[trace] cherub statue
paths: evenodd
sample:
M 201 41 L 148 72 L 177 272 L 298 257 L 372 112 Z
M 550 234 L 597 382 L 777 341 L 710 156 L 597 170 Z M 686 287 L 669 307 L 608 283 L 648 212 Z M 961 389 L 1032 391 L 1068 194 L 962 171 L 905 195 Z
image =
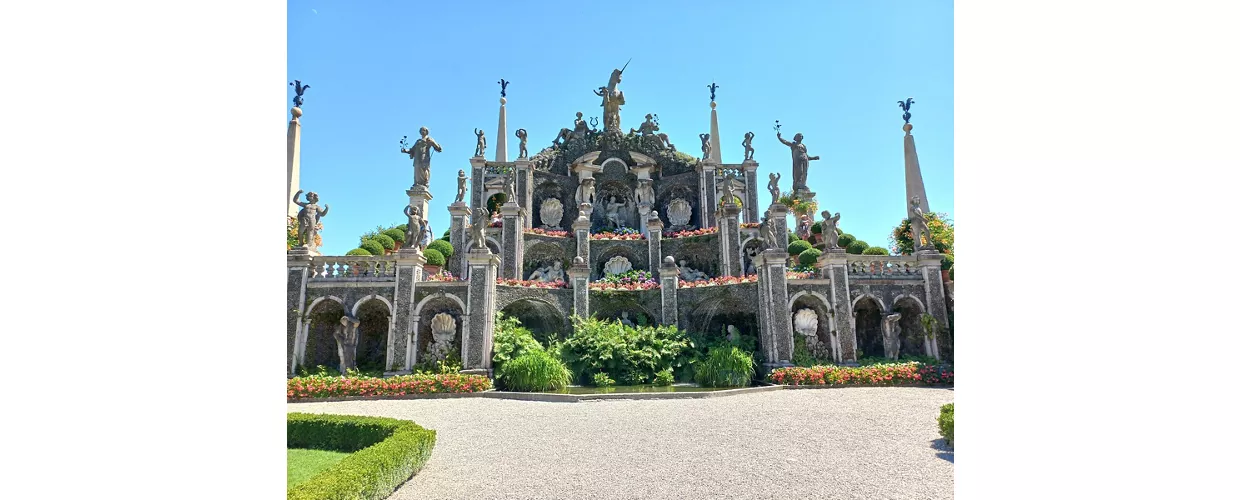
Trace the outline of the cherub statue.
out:
M 468 180 L 463 170 L 463 169 L 458 172 L 456 197 L 454 203 L 463 203 L 463 200 L 466 194 L 467 189 L 466 184 Z
M 674 144 L 670 143 L 669 137 L 664 133 L 660 133 L 656 136 L 659 140 L 659 145 L 660 149 L 670 149 L 671 152 L 675 153 L 677 150 Z
M 759 227 L 759 233 L 763 249 L 779 248 L 779 242 L 776 241 L 776 237 L 768 215 L 762 218 Z
M 705 161 L 710 159 L 711 149 L 710 134 L 703 133 L 699 134 L 702 144 L 701 148 L 703 153 L 702 160 Z
M 902 316 L 899 312 L 883 316 L 881 327 L 886 358 L 887 357 L 894 360 L 898 359 L 901 339 L 900 337 L 901 329 L 898 323 Z
M 320 210 L 317 204 L 319 200 L 317 193 L 313 192 L 306 193 L 306 202 L 298 201 L 303 191 L 299 190 L 294 194 L 293 202 L 301 207 L 297 215 L 298 225 L 298 243 L 303 248 L 310 248 L 314 243 L 320 219 L 327 215 L 330 206 L 326 205 Z
M 528 135 L 526 130 L 522 128 L 518 128 L 515 134 L 519 141 L 519 158 L 528 158 L 527 143 Z
M 483 130 L 475 128 L 475 132 L 477 139 L 475 157 L 481 157 L 485 156 L 486 143 L 485 134 Z
M 754 150 L 752 146 L 752 139 L 756 136 L 752 131 L 745 133 L 745 138 L 742 144 L 744 148 L 744 160 L 748 161 L 753 159 Z
M 627 311 L 622 311 L 620 317 L 618 321 L 623 325 L 632 328 L 636 326 L 630 318 Z
M 507 177 L 504 187 L 506 198 L 507 198 L 506 203 L 517 203 L 517 198 L 515 188 L 515 173 L 510 172 Z
M 821 214 L 823 218 L 821 225 L 822 236 L 824 240 L 826 249 L 835 249 L 839 248 L 838 241 L 838 236 L 837 225 L 841 215 L 837 212 L 833 217 L 828 210 L 824 210 Z
M 300 80 L 293 80 L 295 81 L 288 84 L 295 87 L 295 92 L 296 94 L 293 99 L 294 106 L 299 108 L 303 105 L 304 101 L 303 97 L 304 91 L 310 88 L 310 86 L 301 84 Z
M 651 186 L 653 181 L 650 179 L 638 179 L 638 187 L 635 189 L 634 194 L 637 204 L 640 206 L 644 204 L 649 205 L 654 203 L 654 192 Z
M 733 174 L 729 173 L 725 178 L 724 182 L 725 194 L 723 201 L 726 203 L 735 203 L 737 199 L 734 188 L 735 178 Z
M 934 249 L 931 234 L 923 212 L 920 207 L 920 196 L 915 196 L 910 200 L 909 219 L 910 227 L 913 238 L 913 245 L 915 249 Z M 923 234 L 926 242 L 923 245 Z
M 773 172 L 769 174 L 768 189 L 772 197 L 772 202 L 777 202 L 780 197 L 780 191 L 778 185 L 778 183 L 781 177 L 781 173 Z
M 408 247 L 412 247 L 419 244 L 422 238 L 424 229 L 424 223 L 417 208 L 412 205 L 407 205 L 404 209 L 404 213 L 407 217 L 407 224 L 405 234 L 405 241 Z
M 479 207 L 474 209 L 474 216 L 470 228 L 470 233 L 473 246 L 479 249 L 487 249 L 486 243 L 485 230 L 488 225 L 489 216 L 486 209 Z

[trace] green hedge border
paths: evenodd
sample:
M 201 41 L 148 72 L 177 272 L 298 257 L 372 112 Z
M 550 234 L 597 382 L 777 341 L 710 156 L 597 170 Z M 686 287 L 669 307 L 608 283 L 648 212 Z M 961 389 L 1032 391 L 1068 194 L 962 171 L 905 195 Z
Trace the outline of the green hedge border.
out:
M 289 413 L 287 417 L 287 446 L 291 448 L 307 448 L 351 452 L 348 457 L 303 483 L 288 489 L 287 498 L 299 500 L 347 498 L 352 499 L 384 499 L 423 467 L 430 457 L 437 434 L 414 423 L 390 418 Z

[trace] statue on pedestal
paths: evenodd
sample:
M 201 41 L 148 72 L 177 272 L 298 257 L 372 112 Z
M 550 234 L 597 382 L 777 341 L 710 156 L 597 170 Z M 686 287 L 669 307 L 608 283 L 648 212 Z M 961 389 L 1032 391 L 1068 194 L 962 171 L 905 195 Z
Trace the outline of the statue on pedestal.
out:
M 429 136 L 429 129 L 426 127 L 421 127 L 419 131 L 421 138 L 416 141 L 410 148 L 406 142 L 407 136 L 402 138 L 401 143 L 401 152 L 409 155 L 413 161 L 414 171 L 414 186 L 428 186 L 430 175 L 431 149 L 437 152 L 442 152 L 442 148 L 434 139 Z
M 519 140 L 519 151 L 518 158 L 528 158 L 527 144 L 528 134 L 526 130 L 522 128 L 520 128 L 514 133 Z
M 510 203 L 517 203 L 517 198 L 515 190 L 515 172 L 510 171 L 505 182 L 504 187 L 506 198 L 505 204 Z
M 319 197 L 314 191 L 306 194 L 306 202 L 299 201 L 303 190 L 299 190 L 294 195 L 293 202 L 301 207 L 297 215 L 298 225 L 298 243 L 303 248 L 310 248 L 315 242 L 320 220 L 327 215 L 329 208 L 327 204 L 320 210 L 317 204 Z
M 612 196 L 609 202 L 606 203 L 605 212 L 606 220 L 612 227 L 617 229 L 621 227 L 620 215 L 619 210 L 626 205 L 618 201 L 616 197 Z
M 583 203 L 589 203 L 593 204 L 595 201 L 595 193 L 594 178 L 586 178 L 581 180 L 577 190 L 575 200 L 578 204 Z
M 839 235 L 837 231 L 838 223 L 841 214 L 837 212 L 833 217 L 828 210 L 824 210 L 821 214 L 823 218 L 821 225 L 821 234 L 825 243 L 825 248 L 829 249 L 839 249 L 838 240 Z
M 405 236 L 406 247 L 413 248 L 415 244 L 421 248 L 420 241 L 423 237 L 423 233 L 425 229 L 423 220 L 421 218 L 418 209 L 412 205 L 405 206 L 404 212 L 408 219 Z
M 485 133 L 483 130 L 475 128 L 475 134 L 477 139 L 476 146 L 475 157 L 484 157 L 485 155 L 486 144 Z
M 763 217 L 759 225 L 759 232 L 762 243 L 762 247 L 764 250 L 768 249 L 781 248 L 780 242 L 777 241 L 773 228 L 768 216 Z
M 806 146 L 802 143 L 803 135 L 800 133 L 795 134 L 792 142 L 783 139 L 781 134 L 777 131 L 777 139 L 785 145 L 790 147 L 792 154 L 793 190 L 808 190 L 807 183 L 807 174 L 809 161 L 819 160 L 819 156 L 810 156 L 808 155 Z
M 487 249 L 486 243 L 485 230 L 488 225 L 488 214 L 485 208 L 478 207 L 474 209 L 474 216 L 470 228 L 471 242 L 473 247 L 485 250 Z
M 910 200 L 909 219 L 910 227 L 913 238 L 913 245 L 915 249 L 934 249 L 931 234 L 923 213 L 920 207 L 920 200 L 919 196 L 915 196 Z M 923 234 L 926 242 L 923 245 Z
M 881 327 L 885 352 L 885 356 L 894 360 L 898 360 L 901 339 L 900 338 L 901 329 L 898 323 L 901 318 L 901 313 L 895 313 L 884 316 Z
M 748 161 L 753 159 L 754 150 L 752 146 L 752 140 L 756 135 L 751 131 L 745 134 L 745 138 L 742 144 L 744 148 L 744 160 Z
M 780 190 L 778 186 L 778 183 L 781 177 L 781 173 L 773 172 L 769 174 L 768 189 L 772 197 L 772 203 L 778 202 L 780 198 Z
M 702 161 L 710 160 L 711 149 L 710 134 L 703 133 L 698 135 L 703 143 L 701 147 L 703 155 L 702 156 Z
M 342 375 L 347 375 L 348 370 L 356 368 L 355 363 L 356 348 L 358 340 L 358 328 L 360 321 L 346 314 L 340 318 L 340 325 L 336 327 L 333 336 L 337 342 L 340 364 L 339 368 Z
M 626 61 L 626 65 L 620 69 L 613 70 L 612 74 L 606 87 L 601 87 L 593 93 L 597 96 L 603 97 L 601 106 L 604 110 L 603 118 L 604 130 L 617 132 L 621 132 L 620 119 L 620 106 L 625 104 L 623 91 L 618 90 L 617 87 L 622 78 L 622 74 L 628 63 Z
M 651 206 L 655 200 L 655 194 L 652 185 L 652 179 L 638 179 L 638 186 L 634 192 L 634 197 L 638 206 Z
M 463 170 L 459 170 L 457 182 L 457 191 L 454 203 L 463 203 L 463 200 L 466 194 L 467 189 L 466 184 L 468 179 L 467 179 L 466 175 Z
M 725 178 L 724 182 L 725 194 L 723 202 L 736 204 L 738 199 L 735 195 L 735 187 L 734 189 L 735 177 L 733 174 L 729 173 Z

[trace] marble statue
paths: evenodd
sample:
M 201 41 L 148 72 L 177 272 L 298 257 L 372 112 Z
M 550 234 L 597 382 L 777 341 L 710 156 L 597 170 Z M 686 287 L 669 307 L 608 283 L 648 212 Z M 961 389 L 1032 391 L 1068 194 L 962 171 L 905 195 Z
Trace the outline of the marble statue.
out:
M 429 129 L 426 127 L 421 127 L 419 131 L 421 138 L 416 141 L 411 147 L 407 145 L 406 141 L 407 137 L 401 140 L 401 152 L 409 155 L 413 161 L 414 171 L 414 186 L 428 186 L 430 175 L 431 149 L 437 152 L 442 152 L 442 148 L 434 139 L 429 136 Z
M 671 143 L 666 133 L 661 133 L 657 135 L 658 141 L 656 145 L 661 149 L 669 150 L 675 153 L 677 148 Z
M 689 267 L 684 259 L 679 261 L 679 278 L 683 281 L 698 281 L 711 279 L 707 273 Z
M 358 341 L 358 327 L 361 321 L 347 314 L 340 318 L 340 325 L 336 327 L 333 336 L 337 343 L 340 364 L 339 368 L 342 375 L 347 375 L 347 371 L 356 368 L 355 362 L 356 348 Z
M 768 217 L 763 217 L 759 226 L 759 231 L 762 247 L 764 249 L 771 249 L 780 248 L 779 242 L 777 242 L 773 227 Z
M 902 117 L 905 123 L 908 124 L 911 117 L 909 110 L 911 109 L 911 105 L 915 103 L 911 97 L 910 97 L 903 101 L 897 101 L 900 108 L 904 113 L 903 113 Z
M 506 197 L 505 204 L 512 203 L 516 204 L 518 202 L 515 189 L 515 172 L 510 172 L 507 176 L 504 185 L 504 190 Z
M 528 158 L 528 154 L 527 145 L 528 134 L 526 130 L 522 128 L 520 128 L 514 133 L 519 140 L 519 151 L 518 158 Z
M 655 196 L 651 179 L 638 179 L 638 186 L 634 192 L 634 197 L 638 206 L 649 206 L 654 204 Z
M 703 153 L 702 158 L 703 161 L 709 160 L 711 152 L 710 134 L 703 133 L 699 134 L 702 144 L 701 148 Z
M 741 337 L 741 333 L 739 329 L 734 325 L 728 324 L 725 328 L 727 338 L 730 343 L 735 344 L 739 342 Z
M 637 326 L 634 323 L 629 317 L 627 311 L 622 311 L 619 319 L 618 320 L 621 324 L 627 327 L 634 328 Z
M 412 247 L 415 245 L 421 246 L 419 241 L 422 239 L 424 230 L 424 223 L 417 208 L 412 205 L 406 205 L 404 212 L 408 219 L 405 234 L 405 242 L 407 242 L 407 247 Z
M 320 220 L 327 215 L 330 206 L 326 205 L 320 210 L 317 204 L 319 200 L 317 193 L 313 192 L 306 193 L 306 203 L 299 200 L 303 190 L 299 190 L 294 194 L 293 202 L 301 207 L 297 215 L 298 225 L 298 244 L 303 248 L 309 248 L 314 245 Z
M 915 249 L 934 249 L 931 234 L 923 212 L 920 207 L 920 200 L 919 196 L 915 196 L 910 200 L 909 219 L 910 227 L 913 238 L 913 245 Z M 923 245 L 923 234 L 926 242 Z
M 477 139 L 476 146 L 475 157 L 484 157 L 485 155 L 486 144 L 485 133 L 483 130 L 475 128 L 475 134 Z
M 630 262 L 626 257 L 620 256 L 615 256 L 608 260 L 604 265 L 604 275 L 610 275 L 621 274 L 632 270 L 632 266 Z
M 622 130 L 620 124 L 620 107 L 625 104 L 623 91 L 618 90 L 617 88 L 622 78 L 622 74 L 628 63 L 626 62 L 625 66 L 620 69 L 613 70 L 612 74 L 606 87 L 601 87 L 593 93 L 597 96 L 602 97 L 602 102 L 601 106 L 604 110 L 603 118 L 604 130 L 618 132 Z
M 828 210 L 824 210 L 821 214 L 823 218 L 821 225 L 822 235 L 827 249 L 839 249 L 838 240 L 839 235 L 837 230 L 840 217 L 840 213 L 837 212 L 833 217 Z
M 781 178 L 781 174 L 776 172 L 769 173 L 769 179 L 767 188 L 772 197 L 772 203 L 778 202 L 780 198 L 780 190 L 778 186 L 778 183 Z
M 669 223 L 676 228 L 687 226 L 690 222 L 692 214 L 692 207 L 689 202 L 681 198 L 675 198 L 669 202 L 665 210 L 668 215 Z
M 561 221 L 564 214 L 562 202 L 556 198 L 547 198 L 541 203 L 540 212 L 541 219 L 545 228 L 551 230 L 559 230 Z
M 529 275 L 528 280 L 533 281 L 552 282 L 565 280 L 565 275 L 560 260 L 555 260 L 552 264 L 543 266 L 536 269 Z
M 582 137 L 587 129 L 585 121 L 582 119 L 583 113 L 577 111 L 573 129 L 562 128 L 555 139 L 553 141 L 553 145 L 559 146 L 563 142 L 567 142 L 573 139 Z
M 900 337 L 901 329 L 898 322 L 902 318 L 899 312 L 883 316 L 881 327 L 884 347 L 886 357 L 894 360 L 898 360 L 901 340 Z
M 488 225 L 488 214 L 485 208 L 479 207 L 474 209 L 474 216 L 470 227 L 470 231 L 472 246 L 479 249 L 487 250 L 485 232 L 485 230 Z
M 808 190 L 807 183 L 807 176 L 809 161 L 819 160 L 819 156 L 809 156 L 806 147 L 802 142 L 804 136 L 800 133 L 795 134 L 792 142 L 783 139 L 781 134 L 777 131 L 777 139 L 785 145 L 790 147 L 792 155 L 793 190 Z
M 293 80 L 295 81 L 288 84 L 295 87 L 295 92 L 296 94 L 293 99 L 294 108 L 295 107 L 301 108 L 304 102 L 303 95 L 304 91 L 310 88 L 310 86 L 301 84 L 300 80 Z
M 744 275 L 752 275 L 756 274 L 756 269 L 753 263 L 753 258 L 757 256 L 758 252 L 758 248 L 755 246 L 747 246 L 744 252 L 745 257 L 744 268 Z
M 620 209 L 625 206 L 625 203 L 619 202 L 615 196 L 612 196 L 605 206 L 605 214 L 607 222 L 614 228 L 618 228 L 622 227 L 620 213 Z
M 654 136 L 659 130 L 657 122 L 656 115 L 646 114 L 645 117 L 645 121 L 640 125 L 638 129 L 630 129 L 630 134 L 639 133 L 641 136 L 646 137 Z
M 754 150 L 752 146 L 752 140 L 756 135 L 751 131 L 745 133 L 745 138 L 742 144 L 744 148 L 744 160 L 747 161 L 753 160 Z
M 430 320 L 430 326 L 432 337 L 432 341 L 427 347 L 427 360 L 438 362 L 445 361 L 453 351 L 453 342 L 456 332 L 456 321 L 449 313 L 438 313 Z
M 463 200 L 466 195 L 467 188 L 466 184 L 468 180 L 463 170 L 459 170 L 457 182 L 457 191 L 454 203 L 463 203 Z
M 740 199 L 736 197 L 734 185 L 736 181 L 734 174 L 729 173 L 725 178 L 724 184 L 725 194 L 722 201 L 725 203 L 736 203 Z
M 593 208 L 592 204 L 585 202 L 579 204 L 579 219 L 584 220 L 590 220 L 592 216 L 592 212 Z
M 585 203 L 589 203 L 593 204 L 595 201 L 595 180 L 592 178 L 586 178 L 581 180 L 576 193 L 575 200 L 578 204 Z

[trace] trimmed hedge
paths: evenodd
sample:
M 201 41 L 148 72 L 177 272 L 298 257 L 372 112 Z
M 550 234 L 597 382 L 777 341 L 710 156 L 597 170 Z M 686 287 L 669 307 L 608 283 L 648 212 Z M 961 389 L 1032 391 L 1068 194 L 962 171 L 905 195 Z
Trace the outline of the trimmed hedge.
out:
M 846 233 L 844 233 L 839 235 L 837 243 L 840 248 L 846 248 L 857 239 L 853 235 Z
M 849 244 L 846 248 L 846 252 L 850 254 L 854 254 L 859 255 L 863 253 L 865 249 L 869 248 L 869 245 L 865 242 L 861 240 L 856 240 Z
M 811 248 L 811 245 L 807 242 L 803 240 L 797 240 L 790 243 L 788 247 L 788 253 L 791 255 L 798 255 L 807 250 Z
M 363 241 L 359 248 L 363 249 L 369 252 L 371 255 L 380 256 L 384 255 L 384 248 L 379 242 L 372 239 L 367 240 Z
M 346 256 L 371 256 L 372 254 L 364 248 L 358 248 L 350 250 L 346 254 Z
M 372 239 L 377 242 L 386 250 L 393 250 L 395 246 L 395 240 L 385 234 L 376 234 Z
M 942 405 L 938 419 L 939 430 L 948 445 L 954 445 L 954 403 Z
M 433 249 L 439 252 L 446 258 L 450 258 L 454 253 L 454 247 L 447 241 L 441 239 L 439 240 L 434 240 L 428 244 L 427 249 Z
M 810 248 L 800 253 L 798 257 L 798 262 L 803 266 L 814 266 L 816 263 L 818 258 L 822 253 L 822 251 L 815 248 Z
M 430 457 L 436 440 L 436 433 L 411 422 L 388 418 L 290 413 L 287 417 L 287 446 L 291 448 L 323 449 L 352 453 L 336 464 L 303 483 L 288 489 L 287 496 L 289 500 L 333 499 L 338 498 L 361 499 L 382 499 L 388 497 L 399 486 L 419 471 Z
M 800 239 L 797 235 L 790 231 L 789 230 L 788 237 L 788 243 L 792 243 L 796 241 L 800 241 Z
M 811 226 L 810 231 L 813 234 L 821 234 L 822 231 L 821 222 L 816 222 Z
M 882 247 L 874 246 L 873 247 L 869 247 L 862 251 L 862 255 L 890 255 L 887 249 Z
M 445 256 L 437 250 L 428 248 L 423 253 L 426 259 L 425 265 L 436 266 L 442 266 L 445 264 L 446 260 Z
M 403 244 L 405 241 L 405 237 L 404 230 L 394 228 L 384 231 L 382 234 L 389 237 L 395 241 Z

